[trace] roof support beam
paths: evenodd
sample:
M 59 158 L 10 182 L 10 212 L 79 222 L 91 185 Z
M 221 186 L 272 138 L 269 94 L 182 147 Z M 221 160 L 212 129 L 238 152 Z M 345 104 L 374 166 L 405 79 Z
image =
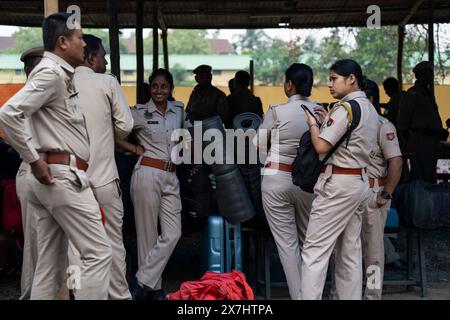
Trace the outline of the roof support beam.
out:
M 405 27 L 400 25 L 399 27 L 398 25 L 398 37 L 397 58 L 397 79 L 399 83 L 400 89 L 401 91 L 403 87 L 402 71 L 403 53 L 403 48 L 405 32 Z
M 59 0 L 44 0 L 44 16 L 46 17 L 54 13 L 59 12 Z
M 117 0 L 108 0 L 108 23 L 109 31 L 110 51 L 111 69 L 111 73 L 116 76 L 117 80 L 118 80 L 120 84 L 120 60 L 119 43 L 118 20 L 118 15 Z
M 158 46 L 159 42 L 158 31 L 158 9 L 155 5 L 153 8 L 153 39 L 152 37 L 153 43 L 153 70 L 154 70 L 158 69 L 159 65 L 159 50 Z
M 144 5 L 143 4 L 143 0 L 136 0 L 136 40 L 135 38 L 136 44 L 136 70 L 137 74 L 136 79 L 136 103 L 142 104 L 146 102 L 144 96 L 145 98 L 144 85 L 144 63 L 143 54 L 144 56 L 143 47 L 143 9 Z
M 161 28 L 162 32 L 161 36 L 162 40 L 163 47 L 164 67 L 167 70 L 169 70 L 169 66 L 168 47 L 168 40 L 167 38 L 168 34 L 166 25 L 164 19 L 163 15 L 160 9 L 158 7 L 158 19 L 159 27 Z
M 425 0 L 417 0 L 413 7 L 411 9 L 409 13 L 405 16 L 403 20 L 401 21 L 400 26 L 405 26 L 409 21 L 412 17 L 417 11 L 420 6 L 424 1 Z
M 428 0 L 429 9 L 429 13 L 428 34 L 428 59 L 432 64 L 434 66 L 434 51 L 435 47 L 434 40 L 434 18 L 433 20 L 434 12 L 434 5 L 433 0 Z M 431 86 L 431 92 L 434 97 L 434 80 L 433 82 L 433 86 Z M 433 77 L 434 75 L 434 68 L 433 69 Z

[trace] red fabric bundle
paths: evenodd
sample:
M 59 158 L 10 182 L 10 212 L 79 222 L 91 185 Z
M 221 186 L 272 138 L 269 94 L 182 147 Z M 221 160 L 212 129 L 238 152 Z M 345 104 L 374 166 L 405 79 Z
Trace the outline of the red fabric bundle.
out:
M 254 300 L 254 295 L 252 290 L 246 281 L 245 275 L 241 272 L 233 269 L 230 273 L 216 273 L 208 270 L 202 277 L 201 279 L 194 281 L 187 281 L 182 283 L 179 291 L 167 294 L 167 300 Z

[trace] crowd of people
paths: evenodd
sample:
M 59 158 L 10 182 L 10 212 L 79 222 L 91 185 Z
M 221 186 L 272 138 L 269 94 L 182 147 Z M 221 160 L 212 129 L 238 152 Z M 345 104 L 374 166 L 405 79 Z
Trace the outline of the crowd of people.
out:
M 261 189 L 264 212 L 276 245 L 286 278 L 291 299 L 321 299 L 329 265 L 334 264 L 333 290 L 335 299 L 381 299 L 385 259 L 384 228 L 392 197 L 404 167 L 402 155 L 408 154 L 412 178 L 436 183 L 437 148 L 442 132 L 441 119 L 431 89 L 433 85 L 433 65 L 423 61 L 413 69 L 418 81 L 406 92 L 401 91 L 397 79 L 389 78 L 382 84 L 391 100 L 381 106 L 378 85 L 365 77 L 359 64 L 351 59 L 336 60 L 329 69 L 329 90 L 335 102 L 326 107 L 309 99 L 314 83 L 313 70 L 307 64 L 295 63 L 286 69 L 284 87 L 288 102 L 272 106 L 264 115 L 261 100 L 249 91 L 250 75 L 245 71 L 238 71 L 230 83 L 231 93 L 227 96 L 212 84 L 212 67 L 200 64 L 194 71 L 197 83 L 186 106 L 173 98 L 174 80 L 169 70 L 155 69 L 149 78 L 149 100 L 130 108 L 116 78 L 106 74 L 105 50 L 100 38 L 82 33 L 81 26 L 69 30 L 67 26 L 68 13 L 56 13 L 45 18 L 43 24 L 43 47 L 26 51 L 23 56 L 27 78 L 26 85 L 0 108 L 0 127 L 6 140 L 23 158 L 16 179 L 17 194 L 20 200 L 24 226 L 24 243 L 21 292 L 21 299 L 56 299 L 60 286 L 64 285 L 68 266 L 78 266 L 80 279 L 72 288 L 75 299 L 163 299 L 162 274 L 182 233 L 180 186 L 170 152 L 177 142 L 170 139 L 174 129 L 189 128 L 195 122 L 219 115 L 225 128 L 233 128 L 233 118 L 247 111 L 264 118 L 257 134 L 259 138 L 272 141 L 264 167 Z M 138 257 L 137 290 L 130 290 L 126 277 L 126 253 L 122 231 L 124 211 L 119 173 L 114 155 L 116 148 L 138 156 L 129 186 L 135 219 Z M 308 131 L 316 153 L 326 160 L 312 194 L 293 184 L 291 173 L 300 139 Z

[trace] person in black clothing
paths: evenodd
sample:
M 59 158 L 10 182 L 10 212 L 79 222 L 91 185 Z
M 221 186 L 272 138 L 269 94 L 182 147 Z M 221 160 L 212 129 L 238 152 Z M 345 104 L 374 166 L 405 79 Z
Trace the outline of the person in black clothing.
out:
M 236 72 L 234 80 L 234 91 L 227 98 L 230 109 L 230 113 L 228 128 L 233 128 L 233 119 L 239 114 L 247 112 L 251 112 L 256 114 L 261 117 L 263 116 L 263 112 L 262 103 L 259 97 L 254 96 L 248 88 L 250 81 L 250 76 L 248 72 L 241 70 Z
M 392 77 L 388 77 L 383 83 L 383 87 L 385 92 L 390 98 L 389 102 L 384 105 L 385 111 L 383 115 L 386 118 L 397 127 L 398 116 L 398 112 L 400 104 L 401 99 L 405 92 L 400 90 L 400 86 L 398 80 Z
M 403 153 L 409 154 L 411 161 L 411 180 L 421 180 L 436 184 L 436 175 L 437 155 L 442 129 L 442 123 L 437 104 L 431 90 L 434 83 L 433 65 L 427 61 L 422 61 L 413 70 L 417 79 L 413 87 L 409 89 L 401 100 L 398 118 L 398 129 Z

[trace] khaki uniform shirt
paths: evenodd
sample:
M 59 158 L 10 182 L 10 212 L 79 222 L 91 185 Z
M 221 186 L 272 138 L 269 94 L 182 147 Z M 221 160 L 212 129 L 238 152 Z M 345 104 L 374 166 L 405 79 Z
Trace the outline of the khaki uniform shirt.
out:
M 229 112 L 228 103 L 225 95 L 222 91 L 217 88 L 213 86 L 208 87 L 206 90 L 198 85 L 197 85 L 192 92 L 187 105 L 186 110 L 192 122 L 195 121 L 199 121 L 217 115 L 221 117 L 223 123 L 227 125 L 229 117 Z
M 276 106 L 271 106 L 264 116 L 264 119 L 258 130 L 258 145 L 264 144 L 268 137 L 263 136 L 265 132 L 260 129 L 266 129 L 271 137 L 271 146 L 267 161 L 279 162 L 287 164 L 291 164 L 295 159 L 300 140 L 303 134 L 309 130 L 305 113 L 301 106 L 302 103 L 313 112 L 318 103 L 310 102 L 307 98 L 300 95 L 294 95 L 289 98 L 287 103 Z M 274 116 L 271 108 L 275 108 L 278 121 L 274 121 Z
M 325 163 L 344 168 L 367 168 L 370 162 L 370 152 L 376 143 L 378 126 L 378 114 L 373 106 L 367 98 L 364 92 L 360 91 L 356 91 L 349 94 L 340 101 L 345 102 L 351 100 L 355 100 L 359 103 L 361 111 L 361 117 L 359 125 L 352 132 L 347 147 L 345 140 Z M 337 102 L 325 119 L 321 128 L 319 137 L 327 141 L 334 146 L 346 132 L 348 123 L 347 110 Z M 321 155 L 322 159 L 326 155 Z
M 119 178 L 114 156 L 115 144 L 115 136 L 120 139 L 124 139 L 131 131 L 133 127 L 133 120 L 131 112 L 122 89 L 116 78 L 110 75 L 97 73 L 88 67 L 80 66 L 75 69 L 74 81 L 79 94 L 80 106 L 86 120 L 86 124 L 90 139 L 90 150 L 91 156 L 87 172 L 94 187 L 100 187 L 105 185 L 118 178 Z
M 385 118 L 379 116 L 378 123 L 377 143 L 375 145 L 370 155 L 371 160 L 370 164 L 368 168 L 368 173 L 369 177 L 374 178 L 382 178 L 386 177 L 387 173 L 387 160 L 396 157 L 403 155 L 401 154 L 397 133 L 395 128 L 393 124 Z
M 139 144 L 143 146 L 145 150 L 144 156 L 169 161 L 171 160 L 171 151 L 178 141 L 171 141 L 172 132 L 176 129 L 186 126 L 184 109 L 175 102 L 168 101 L 166 112 L 163 114 L 158 110 L 152 100 L 151 100 L 145 104 L 139 104 L 134 108 L 130 109 L 134 120 L 134 128 Z
M 24 87 L 9 100 L 5 104 L 0 110 L 0 125 L 10 143 L 18 152 L 27 164 L 36 161 L 39 157 L 39 152 L 68 152 L 74 154 L 85 161 L 89 161 L 89 140 L 84 118 L 79 105 L 79 98 L 72 81 L 74 70 L 65 60 L 50 52 L 45 52 L 42 61 L 32 70 Z M 25 133 L 25 117 L 29 117 L 32 137 Z

